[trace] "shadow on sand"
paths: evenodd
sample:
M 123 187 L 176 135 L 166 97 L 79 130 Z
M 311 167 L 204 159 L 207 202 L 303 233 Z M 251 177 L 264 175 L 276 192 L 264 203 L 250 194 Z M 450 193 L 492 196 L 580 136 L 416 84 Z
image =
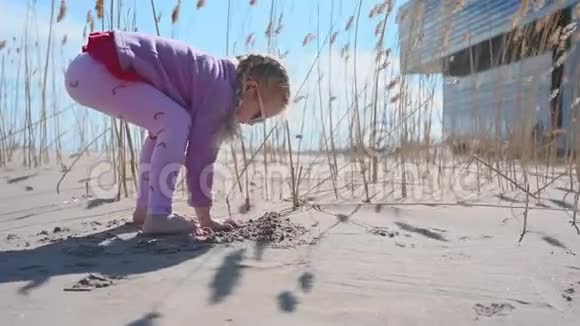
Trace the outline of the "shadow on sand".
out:
M 126 325 L 129 326 L 152 326 L 156 324 L 156 320 L 160 319 L 162 317 L 159 313 L 153 312 L 147 314 L 140 318 Z
M 227 297 L 232 294 L 234 289 L 239 283 L 241 276 L 241 263 L 244 258 L 245 249 L 240 249 L 224 257 L 222 264 L 219 268 L 209 286 L 211 291 L 210 304 L 216 304 L 222 302 Z
M 80 237 L 71 237 L 32 249 L 5 251 L 0 252 L 0 283 L 15 282 L 28 282 L 19 289 L 20 295 L 26 295 L 31 291 L 41 286 L 54 276 L 84 273 L 98 273 L 118 277 L 123 277 L 150 272 L 167 268 L 198 257 L 208 252 L 212 245 L 200 242 L 187 236 L 155 238 L 142 237 L 128 234 L 137 230 L 133 225 L 124 225 L 119 227 Z
M 96 198 L 98 199 L 93 199 L 88 201 L 87 204 L 86 209 L 93 209 L 100 206 L 117 202 L 119 201 L 115 198 L 104 198 L 106 199 L 100 198 Z
M 545 235 L 545 236 L 542 237 L 542 241 L 543 240 L 547 243 L 555 247 L 566 250 L 569 248 L 561 242 L 561 241 L 554 237 Z
M 444 236 L 437 232 L 427 229 L 413 226 L 406 223 L 400 222 L 396 222 L 395 224 L 400 228 L 405 231 L 422 235 L 430 239 L 446 242 L 448 241 Z
M 295 295 L 291 292 L 287 291 L 284 291 L 277 296 L 278 306 L 281 311 L 285 312 L 290 313 L 295 311 L 299 302 Z
M 574 204 L 566 202 L 567 201 L 556 199 L 549 199 L 550 201 L 559 207 L 565 209 L 574 211 L 573 210 L 575 209 Z
M 33 177 L 37 176 L 37 174 L 33 174 L 29 175 L 23 176 L 11 178 L 7 180 L 7 183 L 10 184 L 15 184 L 29 179 Z

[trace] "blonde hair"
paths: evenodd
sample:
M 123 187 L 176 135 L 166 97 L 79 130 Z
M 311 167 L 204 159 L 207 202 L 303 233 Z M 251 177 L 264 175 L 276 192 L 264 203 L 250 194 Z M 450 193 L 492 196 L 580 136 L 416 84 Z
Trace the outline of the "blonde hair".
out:
M 281 93 L 284 107 L 289 103 L 290 95 L 290 84 L 288 72 L 281 63 L 273 57 L 267 55 L 251 54 L 234 57 L 237 61 L 235 90 L 234 97 L 234 111 L 226 117 L 225 122 L 220 137 L 223 140 L 231 140 L 235 137 L 240 135 L 240 127 L 235 116 L 235 111 L 237 111 L 244 93 L 244 83 L 248 78 L 252 78 L 262 86 L 269 89 L 274 89 Z
M 265 55 L 251 54 L 250 55 L 240 56 L 236 57 L 239 62 L 236 71 L 236 107 L 238 106 L 244 91 L 243 86 L 245 81 L 250 77 L 265 87 L 269 88 L 271 87 L 281 92 L 284 105 L 285 107 L 287 105 L 290 97 L 290 85 L 288 73 L 281 63 L 273 57 Z

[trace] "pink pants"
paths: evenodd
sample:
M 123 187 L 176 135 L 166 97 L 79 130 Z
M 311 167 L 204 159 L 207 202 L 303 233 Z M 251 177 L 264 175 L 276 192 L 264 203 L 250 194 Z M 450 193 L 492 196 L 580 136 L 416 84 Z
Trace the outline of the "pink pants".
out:
M 105 66 L 96 61 L 87 54 L 83 53 L 77 56 L 68 67 L 65 78 L 66 88 L 70 96 L 81 105 L 94 109 L 107 115 L 121 119 L 148 130 L 149 134 L 143 146 L 140 158 L 137 206 L 143 208 L 147 208 L 148 215 L 159 215 L 168 216 L 172 211 L 172 202 L 177 176 L 185 158 L 185 153 L 191 122 L 191 117 L 185 109 L 163 93 L 151 85 L 143 82 L 128 82 L 116 78 L 107 70 Z

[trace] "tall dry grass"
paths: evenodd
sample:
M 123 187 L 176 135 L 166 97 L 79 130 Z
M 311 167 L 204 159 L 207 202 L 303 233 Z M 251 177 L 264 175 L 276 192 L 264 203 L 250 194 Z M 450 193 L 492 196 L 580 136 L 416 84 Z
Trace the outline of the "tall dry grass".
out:
M 450 185 L 460 177 L 474 176 L 474 194 L 486 192 L 489 180 L 493 180 L 498 197 L 510 192 L 525 194 L 525 212 L 540 202 L 552 185 L 565 179 L 574 193 L 574 206 L 578 200 L 578 160 L 571 148 L 564 152 L 558 150 L 558 139 L 568 130 L 559 130 L 555 124 L 534 138 L 532 125 L 511 123 L 504 136 L 499 131 L 504 123 L 500 110 L 496 108 L 480 107 L 477 100 L 478 88 L 473 85 L 470 111 L 471 135 L 446 134 L 442 140 L 433 137 L 437 116 L 434 105 L 438 77 L 400 75 L 391 62 L 394 56 L 407 57 L 410 53 L 399 53 L 399 44 L 385 44 L 388 35 L 398 32 L 390 29 L 388 22 L 395 19 L 395 2 L 389 0 L 372 3 L 361 0 L 352 3 L 330 0 L 330 13 L 322 13 L 318 0 L 316 29 L 304 35 L 301 47 L 284 50 L 299 51 L 306 47 L 314 47 L 317 54 L 304 78 L 297 82 L 291 108 L 303 112 L 298 126 L 274 121 L 244 132 L 244 137 L 230 144 L 223 156 L 233 167 L 236 181 L 232 189 L 223 189 L 228 205 L 232 204 L 236 193 L 241 196 L 241 212 L 250 210 L 255 200 L 289 200 L 292 209 L 323 201 L 350 200 L 361 203 L 388 203 L 408 199 L 418 187 L 425 187 L 429 180 L 435 180 L 436 191 L 453 193 Z M 63 169 L 63 178 L 73 169 L 79 157 L 97 152 L 103 153 L 113 163 L 118 199 L 130 196 L 136 189 L 138 155 L 145 133 L 117 119 L 105 118 L 95 128 L 84 108 L 60 108 L 57 61 L 64 61 L 57 54 L 67 42 L 66 36 L 60 42 L 55 40 L 53 26 L 67 19 L 67 2 L 51 0 L 48 40 L 42 52 L 32 41 L 32 4 L 21 37 L 0 42 L 0 166 L 5 166 L 20 156 L 24 167 L 33 168 L 49 163 L 53 153 Z M 561 72 L 571 46 L 572 29 L 559 12 L 548 16 L 536 24 L 518 25 L 525 13 L 524 7 L 513 17 L 514 29 L 506 35 L 499 51 L 490 42 L 491 64 L 491 68 L 507 69 L 506 63 L 552 50 L 555 63 L 550 74 L 556 76 Z M 84 34 L 99 28 L 137 30 L 136 10 L 150 11 L 157 35 L 161 35 L 160 24 L 163 18 L 154 0 L 144 3 L 119 0 L 97 1 L 88 9 Z M 234 39 L 231 25 L 240 3 L 229 0 L 223 4 L 227 32 L 224 38 L 226 55 L 232 55 L 232 44 L 244 44 L 247 51 L 251 50 L 257 37 L 265 37 L 269 54 L 280 54 L 279 34 L 291 31 L 292 26 L 285 26 L 286 2 L 274 0 L 267 1 L 268 20 L 264 22 L 264 33 L 252 31 L 238 40 Z M 454 17 L 463 9 L 464 1 L 442 1 L 438 12 L 447 13 L 445 29 L 441 37 L 441 50 L 449 46 L 450 33 L 458 22 Z M 359 70 L 359 41 L 361 37 L 374 39 L 376 58 L 372 73 L 367 75 Z M 73 161 L 64 154 L 63 137 L 69 133 L 79 140 Z M 168 20 L 174 25 L 181 24 L 185 3 L 176 0 Z M 278 187 L 270 178 L 271 171 L 282 163 L 288 169 L 287 177 L 279 180 Z M 371 35 L 361 35 L 360 24 L 362 19 L 370 19 L 376 27 Z M 482 59 L 477 53 L 469 52 L 469 70 L 474 74 Z M 411 24 L 418 30 L 423 26 L 424 13 L 419 9 Z M 16 68 L 16 79 L 13 85 L 6 80 L 5 73 L 8 65 Z M 494 115 L 493 125 L 483 128 L 482 109 Z M 552 105 L 559 106 L 564 84 L 553 90 Z M 75 128 L 65 128 L 61 117 L 72 111 Z M 344 103 L 337 103 L 337 84 L 344 82 Z M 305 130 L 309 119 L 321 121 L 316 132 Z M 257 1 L 244 1 L 250 16 L 258 9 Z M 522 107 L 531 107 L 530 96 L 523 95 L 519 100 Z M 344 67 L 333 66 L 338 48 Z M 202 15 L 206 1 L 196 1 L 196 8 Z M 338 18 L 338 8 L 349 12 L 346 19 Z M 39 105 L 31 99 L 34 92 L 42 94 Z M 328 27 L 322 24 L 322 15 L 330 15 Z M 571 110 L 569 119 L 575 122 L 575 110 Z M 323 53 L 328 53 L 328 63 L 321 59 Z M 32 60 L 41 53 L 45 54 L 42 60 Z M 341 70 L 353 78 L 337 75 Z M 281 188 L 277 197 L 271 188 Z M 502 97 L 501 88 L 493 96 Z M 122 21 L 132 13 L 134 19 Z M 314 88 L 305 86 L 315 80 Z M 256 195 L 260 186 L 263 196 Z M 407 40 L 419 44 L 422 40 Z M 180 189 L 185 192 L 183 181 Z

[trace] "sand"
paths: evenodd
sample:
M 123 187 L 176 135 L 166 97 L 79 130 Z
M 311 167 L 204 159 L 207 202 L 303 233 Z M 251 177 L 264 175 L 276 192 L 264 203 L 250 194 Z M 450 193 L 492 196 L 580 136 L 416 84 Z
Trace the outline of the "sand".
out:
M 579 325 L 580 308 L 580 238 L 569 222 L 571 213 L 562 206 L 570 205 L 573 195 L 566 196 L 565 182 L 553 185 L 539 205 L 533 204 L 529 213 L 529 231 L 519 244 L 523 212 L 522 192 L 496 194 L 491 183 L 480 195 L 464 194 L 461 202 L 445 197 L 446 205 L 434 205 L 435 198 L 423 199 L 426 205 L 414 205 L 418 200 L 399 201 L 394 193 L 390 204 L 362 204 L 332 201 L 331 196 L 316 194 L 310 204 L 292 212 L 284 197 L 256 201 L 249 212 L 234 215 L 248 223 L 243 231 L 202 242 L 183 236 L 153 238 L 140 236 L 138 228 L 128 223 L 133 207 L 132 197 L 117 201 L 93 197 L 84 183 L 91 160 L 79 163 L 61 185 L 61 194 L 56 194 L 55 186 L 61 175 L 59 166 L 25 170 L 14 166 L 0 171 L 0 314 L 5 325 L 322 325 Z M 227 206 L 220 200 L 213 211 L 220 217 L 227 216 Z M 182 199 L 175 204 L 183 212 L 189 212 Z
M 238 228 L 231 230 L 210 233 L 206 242 L 210 243 L 219 244 L 250 241 L 264 245 L 288 247 L 300 244 L 304 244 L 302 237 L 307 232 L 307 228 L 299 224 L 294 223 L 291 219 L 277 212 L 267 212 L 256 219 L 245 220 Z

